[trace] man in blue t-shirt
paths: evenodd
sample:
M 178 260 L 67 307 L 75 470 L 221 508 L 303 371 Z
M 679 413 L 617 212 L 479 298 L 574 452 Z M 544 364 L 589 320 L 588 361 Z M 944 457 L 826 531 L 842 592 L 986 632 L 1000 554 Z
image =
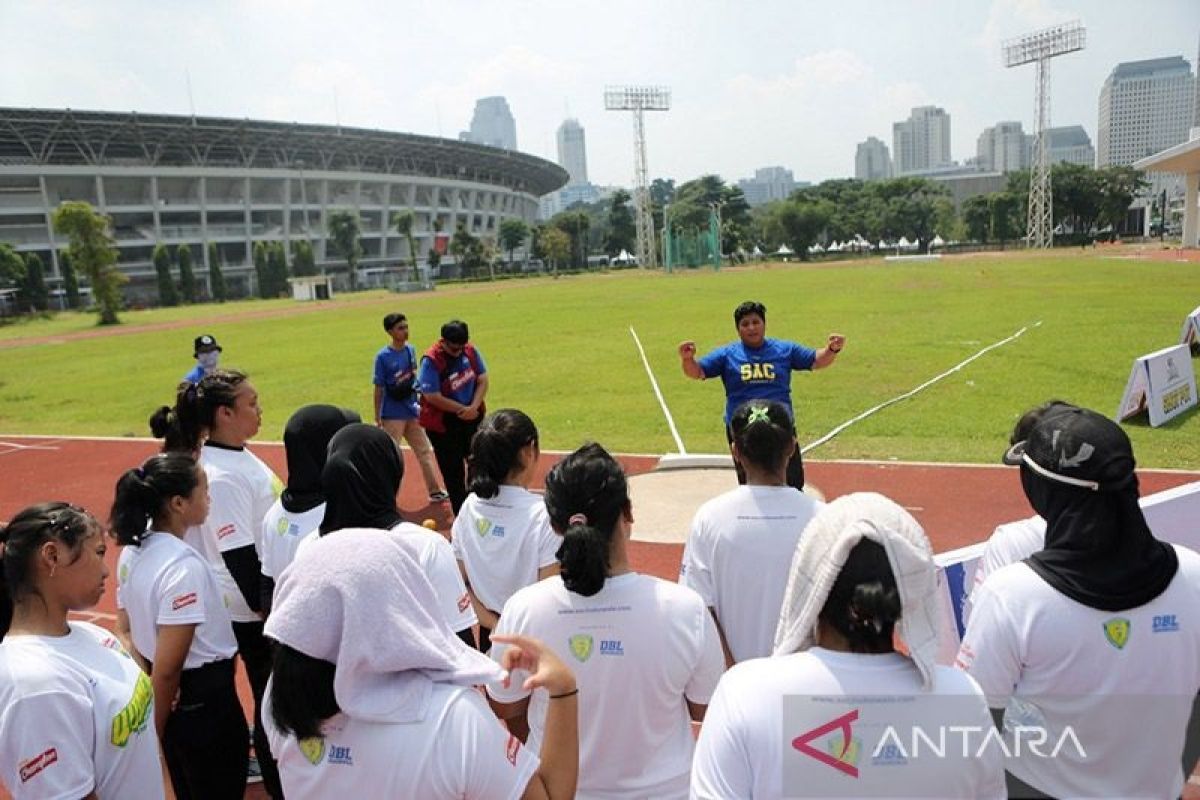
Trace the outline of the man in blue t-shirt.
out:
M 721 376 L 726 392 L 725 423 L 728 442 L 733 442 L 729 423 L 737 407 L 748 400 L 763 399 L 781 402 L 795 418 L 791 397 L 790 383 L 792 371 L 820 369 L 833 363 L 845 344 L 845 336 L 831 332 L 826 346 L 818 351 L 791 341 L 766 338 L 766 308 L 760 302 L 748 301 L 739 305 L 733 313 L 739 340 L 720 347 L 697 360 L 695 341 L 684 341 L 678 346 L 684 375 L 699 380 Z M 804 474 L 800 450 L 798 445 L 787 466 L 787 483 L 799 490 L 804 487 Z M 746 484 L 745 473 L 735 458 L 735 466 L 740 484 Z
M 399 448 L 403 439 L 407 442 L 417 458 L 431 502 L 445 502 L 449 495 L 441 488 L 435 466 L 433 449 L 424 429 L 418 421 L 419 409 L 416 376 L 418 364 L 415 349 L 409 342 L 409 325 L 404 314 L 392 313 L 383 317 L 383 327 L 392 340 L 376 354 L 373 374 L 375 423 L 389 433 Z
M 182 380 L 191 383 L 199 383 L 204 376 L 211 373 L 217 369 L 220 354 L 223 348 L 219 345 L 214 337 L 208 334 L 204 334 L 194 338 L 194 356 L 196 363 L 191 370 L 186 373 Z

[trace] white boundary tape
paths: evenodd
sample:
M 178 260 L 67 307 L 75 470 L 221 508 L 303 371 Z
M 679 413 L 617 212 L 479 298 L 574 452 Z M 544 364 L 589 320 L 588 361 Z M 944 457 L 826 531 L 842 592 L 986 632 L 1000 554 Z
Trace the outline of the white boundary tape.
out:
M 907 399 L 922 391 L 935 383 L 956 372 L 988 352 L 1016 340 L 1030 329 L 1038 327 L 1043 323 L 1039 321 L 1030 326 L 1023 327 L 1008 337 L 985 347 L 956 365 L 907 392 L 877 405 L 867 410 L 839 425 L 823 436 L 801 448 L 802 455 L 824 444 L 852 425 L 889 406 Z
M 654 392 L 659 402 L 677 447 L 678 454 L 688 455 L 684 445 L 649 364 L 641 342 L 634 328 L 630 325 L 629 330 L 635 342 Z

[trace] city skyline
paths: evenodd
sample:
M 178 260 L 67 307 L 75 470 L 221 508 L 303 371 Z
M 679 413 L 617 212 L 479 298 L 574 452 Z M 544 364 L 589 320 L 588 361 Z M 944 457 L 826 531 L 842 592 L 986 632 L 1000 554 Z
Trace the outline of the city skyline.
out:
M 1052 126 L 1080 125 L 1096 141 L 1098 96 L 1105 79 L 1118 63 L 1182 55 L 1195 72 L 1200 4 L 1187 0 L 1155 2 L 1152 13 L 1130 14 L 1129 4 L 1106 0 L 993 0 L 989 2 L 866 2 L 833 7 L 768 0 L 749 9 L 715 0 L 700 7 L 673 0 L 656 4 L 615 2 L 580 26 L 577 12 L 550 3 L 518 0 L 500 7 L 469 1 L 394 9 L 351 0 L 334 8 L 309 0 L 216 0 L 197 10 L 139 0 L 118 0 L 100 7 L 76 0 L 53 4 L 8 0 L 0 10 L 0 26 L 22 32 L 0 56 L 0 105 L 187 114 L 333 124 L 454 138 L 469 126 L 477 99 L 503 95 L 514 117 L 520 150 L 557 162 L 556 130 L 570 116 L 587 129 L 588 175 L 598 185 L 630 185 L 633 172 L 632 129 L 627 115 L 603 111 L 602 90 L 606 83 L 653 83 L 672 87 L 675 107 L 646 119 L 650 175 L 685 181 L 711 171 L 733 183 L 767 164 L 784 166 L 801 182 L 854 176 L 855 144 L 873 136 L 891 145 L 892 125 L 918 106 L 939 105 L 953 119 L 950 158 L 961 163 L 974 155 L 981 130 L 1011 119 L 1033 132 L 1033 69 L 1004 70 L 999 52 L 1002 40 L 1077 17 L 1088 28 L 1088 49 L 1057 60 L 1052 68 Z

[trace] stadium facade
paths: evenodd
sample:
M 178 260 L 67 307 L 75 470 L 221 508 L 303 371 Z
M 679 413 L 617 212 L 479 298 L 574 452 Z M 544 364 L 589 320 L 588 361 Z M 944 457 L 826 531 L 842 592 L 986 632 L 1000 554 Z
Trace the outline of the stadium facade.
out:
M 364 252 L 359 269 L 368 274 L 408 261 L 408 244 L 389 224 L 395 211 L 411 208 L 419 261 L 435 243 L 435 224 L 450 235 L 461 221 L 474 236 L 495 239 L 502 221 L 512 217 L 534 222 L 540 197 L 565 185 L 569 176 L 559 165 L 530 155 L 464 142 L 402 133 L 322 125 L 172 115 L 13 108 L 0 108 L 0 239 L 20 252 L 40 254 L 52 287 L 60 283 L 58 252 L 67 244 L 51 229 L 50 214 L 62 201 L 85 200 L 111 218 L 122 270 L 130 277 L 129 291 L 136 296 L 152 290 L 155 274 L 151 256 L 156 244 L 190 248 L 198 279 L 206 280 L 212 244 L 234 296 L 253 292 L 253 247 L 259 241 L 289 244 L 305 238 L 312 243 L 319 268 L 344 269 L 344 262 L 327 240 L 327 216 L 343 208 L 359 212 Z

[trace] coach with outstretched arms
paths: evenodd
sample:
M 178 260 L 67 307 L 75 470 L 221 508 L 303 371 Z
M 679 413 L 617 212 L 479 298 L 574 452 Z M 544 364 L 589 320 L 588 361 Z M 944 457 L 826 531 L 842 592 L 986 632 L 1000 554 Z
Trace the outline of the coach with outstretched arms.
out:
M 747 400 L 761 399 L 777 401 L 785 405 L 794 420 L 790 384 L 792 371 L 819 369 L 831 365 L 845 346 L 846 337 L 837 333 L 830 333 L 826 346 L 816 350 L 795 342 L 766 338 L 766 307 L 757 301 L 745 301 L 734 310 L 734 318 L 739 340 L 719 347 L 697 360 L 695 341 L 684 341 L 678 346 L 684 375 L 699 380 L 721 376 L 726 392 L 725 422 L 727 441 L 733 443 L 729 424 L 736 409 Z M 787 484 L 799 489 L 805 485 L 801 454 L 798 443 L 787 465 Z M 735 459 L 735 467 L 740 485 L 746 483 L 745 473 Z

